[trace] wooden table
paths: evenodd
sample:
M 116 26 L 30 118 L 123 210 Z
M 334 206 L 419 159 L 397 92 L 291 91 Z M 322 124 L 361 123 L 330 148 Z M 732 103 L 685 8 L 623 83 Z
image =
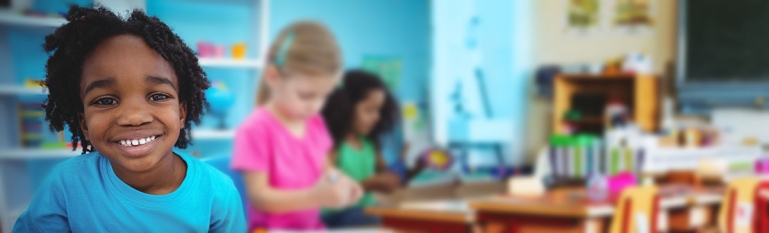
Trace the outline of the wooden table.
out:
M 588 200 L 584 189 L 565 189 L 548 192 L 545 196 L 534 197 L 498 196 L 470 202 L 470 207 L 476 212 L 476 220 L 482 225 L 503 225 L 507 232 L 556 232 L 560 233 L 607 232 L 614 209 L 614 204 L 610 202 L 592 202 Z M 711 207 L 720 203 L 723 189 L 708 189 L 692 188 L 688 186 L 675 185 L 660 187 L 660 216 L 658 222 L 659 230 L 690 230 L 713 222 L 715 210 Z
M 375 215 L 381 217 L 383 226 L 388 228 L 395 229 L 399 232 L 410 231 L 436 233 L 465 233 L 473 231 L 474 214 L 467 204 L 467 200 L 446 200 L 442 201 L 414 202 L 408 202 L 397 205 L 370 207 L 365 210 L 367 214 Z

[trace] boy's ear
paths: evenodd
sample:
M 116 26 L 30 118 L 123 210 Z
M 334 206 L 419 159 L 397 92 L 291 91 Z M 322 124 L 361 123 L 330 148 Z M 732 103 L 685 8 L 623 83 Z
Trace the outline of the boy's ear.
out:
M 184 103 L 180 103 L 180 123 L 182 130 L 185 126 L 185 122 L 187 113 L 187 110 L 186 103 L 182 102 Z
M 86 140 L 90 141 L 89 135 L 88 133 L 88 129 L 85 118 L 84 113 L 79 113 L 78 116 L 79 124 L 80 128 L 84 135 Z

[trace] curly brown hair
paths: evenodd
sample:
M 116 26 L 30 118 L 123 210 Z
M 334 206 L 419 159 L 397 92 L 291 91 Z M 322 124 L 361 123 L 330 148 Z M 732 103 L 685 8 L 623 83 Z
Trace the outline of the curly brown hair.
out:
M 89 7 L 71 6 L 66 17 L 67 22 L 46 37 L 43 47 L 49 56 L 46 66 L 46 75 L 45 84 L 49 93 L 43 104 L 45 111 L 45 119 L 49 122 L 51 131 L 63 131 L 66 125 L 72 134 L 71 140 L 74 151 L 80 141 L 84 153 L 95 150 L 86 139 L 80 127 L 79 116 L 84 110 L 82 101 L 76 93 L 80 93 L 80 86 L 83 64 L 94 48 L 107 39 L 120 35 L 135 35 L 141 37 L 147 45 L 158 53 L 171 64 L 179 80 L 179 93 L 180 103 L 186 105 L 187 115 L 175 146 L 181 148 L 186 148 L 192 141 L 190 131 L 192 123 L 199 124 L 202 116 L 208 107 L 204 91 L 210 87 L 210 83 L 200 65 L 194 52 L 164 23 L 155 17 L 150 17 L 140 10 L 135 10 L 125 19 L 103 7 L 94 5 Z

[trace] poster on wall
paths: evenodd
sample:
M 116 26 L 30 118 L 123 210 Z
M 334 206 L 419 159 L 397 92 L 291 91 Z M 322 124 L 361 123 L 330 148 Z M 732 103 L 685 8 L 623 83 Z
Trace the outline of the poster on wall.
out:
M 391 57 L 383 56 L 372 55 L 368 55 L 364 57 L 362 64 L 362 69 L 374 73 L 381 77 L 390 90 L 394 93 L 398 93 L 402 70 L 402 63 L 400 59 Z
M 614 19 L 614 23 L 618 26 L 651 26 L 653 21 L 650 12 L 651 5 L 649 0 L 616 0 L 616 13 Z
M 597 0 L 564 0 L 567 1 L 566 22 L 568 30 L 573 30 L 585 32 L 597 29 L 600 21 L 600 2 Z
M 654 21 L 653 12 L 654 0 L 614 0 L 613 15 L 611 18 L 612 22 L 611 23 L 615 31 L 622 33 L 626 33 L 635 34 L 649 32 L 651 31 Z

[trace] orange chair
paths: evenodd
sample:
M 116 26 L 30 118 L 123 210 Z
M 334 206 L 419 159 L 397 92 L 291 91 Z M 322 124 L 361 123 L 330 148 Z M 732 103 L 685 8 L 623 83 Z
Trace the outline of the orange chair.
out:
M 611 233 L 648 233 L 657 232 L 658 227 L 657 223 L 660 199 L 657 187 L 653 186 L 640 186 L 636 187 L 631 187 L 623 190 L 618 201 L 612 220 L 610 230 Z
M 752 233 L 757 230 L 755 226 L 757 222 L 756 213 L 756 191 L 759 183 L 759 179 L 754 177 L 744 177 L 735 179 L 729 182 L 722 203 L 718 218 L 718 225 L 720 232 L 727 233 Z

